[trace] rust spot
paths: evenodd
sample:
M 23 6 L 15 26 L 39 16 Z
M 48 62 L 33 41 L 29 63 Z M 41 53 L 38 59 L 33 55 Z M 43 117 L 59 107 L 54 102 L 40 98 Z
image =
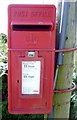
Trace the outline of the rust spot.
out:
M 61 106 L 59 103 L 57 106 Z
M 71 101 L 67 101 L 66 104 L 69 104 L 70 102 Z

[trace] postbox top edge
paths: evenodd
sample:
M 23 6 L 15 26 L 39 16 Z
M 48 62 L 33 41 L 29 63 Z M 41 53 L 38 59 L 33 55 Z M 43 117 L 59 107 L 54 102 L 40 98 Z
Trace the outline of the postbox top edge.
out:
M 24 6 L 29 7 L 33 7 L 31 8 L 35 7 L 40 8 L 41 7 L 45 7 L 52 8 L 56 9 L 56 6 L 52 4 L 53 5 L 49 4 L 9 4 L 8 7 L 8 9 L 16 7 L 20 8 L 18 7 L 26 7 Z
M 54 23 L 56 14 L 56 7 L 53 5 L 45 5 L 47 4 L 44 5 L 40 4 L 42 5 L 36 4 L 38 5 L 34 4 L 10 4 L 8 7 L 8 13 L 9 23 L 21 24 L 21 20 L 23 23 L 23 24 L 28 23 L 26 24 L 30 24 L 31 21 L 31 24 L 43 25 L 42 24 L 44 25 L 44 23 L 48 25 L 49 23 L 51 26 L 51 22 Z

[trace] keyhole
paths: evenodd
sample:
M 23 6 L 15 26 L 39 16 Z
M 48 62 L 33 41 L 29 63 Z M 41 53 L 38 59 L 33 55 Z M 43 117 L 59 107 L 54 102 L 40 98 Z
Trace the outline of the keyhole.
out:
M 45 102 L 45 106 L 47 106 L 47 102 Z
M 17 83 L 19 83 L 19 80 L 17 80 Z

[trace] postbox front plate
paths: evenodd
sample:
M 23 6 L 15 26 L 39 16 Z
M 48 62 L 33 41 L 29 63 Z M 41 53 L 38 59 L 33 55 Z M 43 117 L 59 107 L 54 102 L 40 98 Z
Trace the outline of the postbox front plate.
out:
M 55 6 L 51 5 L 10 5 L 8 11 L 8 109 L 11 114 L 41 114 L 50 113 L 52 109 L 52 102 L 53 90 L 54 70 L 54 60 L 55 54 L 53 51 L 55 48 L 55 34 L 56 28 L 55 30 L 56 16 L 56 11 Z

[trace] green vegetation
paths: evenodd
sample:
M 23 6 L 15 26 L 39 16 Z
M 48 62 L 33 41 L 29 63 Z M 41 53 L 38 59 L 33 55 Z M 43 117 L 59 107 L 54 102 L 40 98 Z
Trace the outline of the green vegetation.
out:
M 70 118 L 75 119 L 77 119 L 77 89 L 74 91 L 73 92 L 71 98 L 71 105 L 70 114 Z M 73 81 L 77 86 L 77 76 L 75 76 L 75 74 L 77 70 L 77 68 L 74 68 L 74 72 Z

